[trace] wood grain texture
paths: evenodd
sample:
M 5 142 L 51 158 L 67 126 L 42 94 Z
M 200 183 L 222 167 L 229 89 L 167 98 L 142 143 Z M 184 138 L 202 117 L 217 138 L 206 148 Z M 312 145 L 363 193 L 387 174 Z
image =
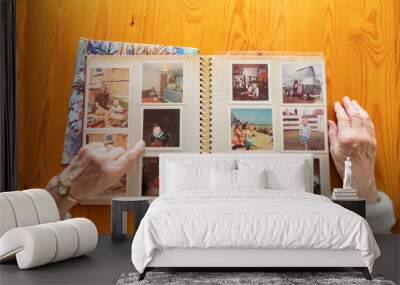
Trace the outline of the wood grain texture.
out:
M 82 36 L 95 39 L 191 46 L 200 48 L 203 54 L 227 51 L 254 50 L 297 51 L 323 51 L 326 57 L 329 118 L 333 118 L 332 104 L 346 95 L 357 100 L 371 115 L 377 129 L 378 150 L 376 172 L 378 186 L 390 196 L 395 205 L 397 218 L 400 218 L 400 173 L 398 165 L 400 158 L 399 144 L 400 98 L 398 91 L 400 87 L 400 5 L 397 0 L 346 0 L 218 1 L 174 0 L 154 1 L 104 0 L 17 0 L 18 29 L 19 97 L 21 103 L 20 122 L 21 139 L 20 150 L 20 164 L 23 168 L 20 177 L 20 188 L 45 186 L 48 180 L 60 170 L 59 165 L 62 151 L 67 110 L 78 38 Z M 74 210 L 74 214 L 88 216 L 99 226 L 100 232 L 109 232 L 109 210 L 101 207 L 81 207 Z M 331 174 L 333 185 L 339 185 L 338 177 L 333 168 Z

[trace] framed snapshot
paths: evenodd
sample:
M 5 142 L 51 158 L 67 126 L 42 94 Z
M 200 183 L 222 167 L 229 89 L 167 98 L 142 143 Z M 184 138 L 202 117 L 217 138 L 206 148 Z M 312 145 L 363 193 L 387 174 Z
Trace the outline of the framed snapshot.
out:
M 287 104 L 323 104 L 326 102 L 325 95 L 326 94 L 325 71 L 324 64 L 321 62 L 287 62 L 281 64 L 281 89 L 282 103 Z
M 274 150 L 274 144 L 273 113 L 272 108 L 258 108 L 251 106 L 247 107 L 231 107 L 229 114 L 230 118 L 229 139 L 229 149 L 233 151 L 251 151 Z
M 281 119 L 283 138 L 283 151 L 294 151 L 323 152 L 327 150 L 326 112 L 324 107 L 283 107 L 281 110 Z
M 144 104 L 160 104 L 179 103 L 183 103 L 184 77 L 184 62 L 149 62 L 142 64 L 141 102 Z
M 256 103 L 271 103 L 271 99 L 269 79 L 269 66 L 268 62 L 262 62 L 258 61 L 252 62 L 245 61 L 247 62 L 235 62 L 231 64 L 231 101 L 237 103 L 237 102 Z
M 181 107 L 167 107 L 157 106 L 159 107 L 151 106 L 142 108 L 142 137 L 146 145 L 146 148 L 154 150 L 174 150 L 182 148 L 182 136 L 181 132 L 182 128 L 181 111 Z
M 97 67 L 88 69 L 88 78 L 89 76 L 86 98 L 86 106 L 85 127 L 94 129 L 101 128 L 120 128 L 128 128 L 129 104 L 130 69 L 123 67 L 109 68 Z
M 159 156 L 144 156 L 142 159 L 142 164 L 141 187 L 141 196 L 159 196 Z

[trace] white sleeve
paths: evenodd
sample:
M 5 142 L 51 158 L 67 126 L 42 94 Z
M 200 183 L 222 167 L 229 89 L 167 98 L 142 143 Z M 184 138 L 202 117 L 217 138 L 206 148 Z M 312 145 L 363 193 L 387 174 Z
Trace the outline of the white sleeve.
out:
M 372 204 L 367 203 L 366 210 L 366 217 L 369 224 L 374 234 L 382 234 L 391 233 L 391 229 L 396 222 L 392 201 L 390 199 L 386 194 L 386 193 L 378 191 L 378 203 Z

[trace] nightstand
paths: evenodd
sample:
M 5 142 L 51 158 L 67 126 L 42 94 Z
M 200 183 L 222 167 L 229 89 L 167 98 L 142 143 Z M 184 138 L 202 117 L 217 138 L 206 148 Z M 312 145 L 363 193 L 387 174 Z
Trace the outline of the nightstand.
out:
M 345 208 L 356 213 L 364 218 L 366 218 L 366 201 L 365 199 L 347 200 L 336 200 L 332 199 L 333 202 L 340 205 Z
M 117 197 L 112 199 L 112 241 L 121 241 L 125 240 L 126 236 L 122 231 L 123 227 L 123 222 L 126 223 L 126 219 L 123 218 L 123 213 L 132 209 L 135 213 L 135 225 L 137 229 L 149 206 L 150 198 L 144 197 Z

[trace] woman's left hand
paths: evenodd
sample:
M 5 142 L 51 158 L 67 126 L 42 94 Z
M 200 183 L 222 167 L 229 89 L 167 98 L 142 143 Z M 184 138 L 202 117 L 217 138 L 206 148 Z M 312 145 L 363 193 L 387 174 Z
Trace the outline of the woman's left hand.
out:
M 350 100 L 347 96 L 343 98 L 343 104 L 335 101 L 334 108 L 337 120 L 337 124 L 333 121 L 329 120 L 329 132 L 330 152 L 335 165 L 338 172 L 343 180 L 344 172 L 344 162 L 347 157 L 351 157 L 352 163 L 352 187 L 358 190 L 359 197 L 364 198 L 370 203 L 374 203 L 378 202 L 376 185 L 375 180 L 375 167 L 376 151 L 377 145 L 374 126 L 368 114 L 355 100 Z

